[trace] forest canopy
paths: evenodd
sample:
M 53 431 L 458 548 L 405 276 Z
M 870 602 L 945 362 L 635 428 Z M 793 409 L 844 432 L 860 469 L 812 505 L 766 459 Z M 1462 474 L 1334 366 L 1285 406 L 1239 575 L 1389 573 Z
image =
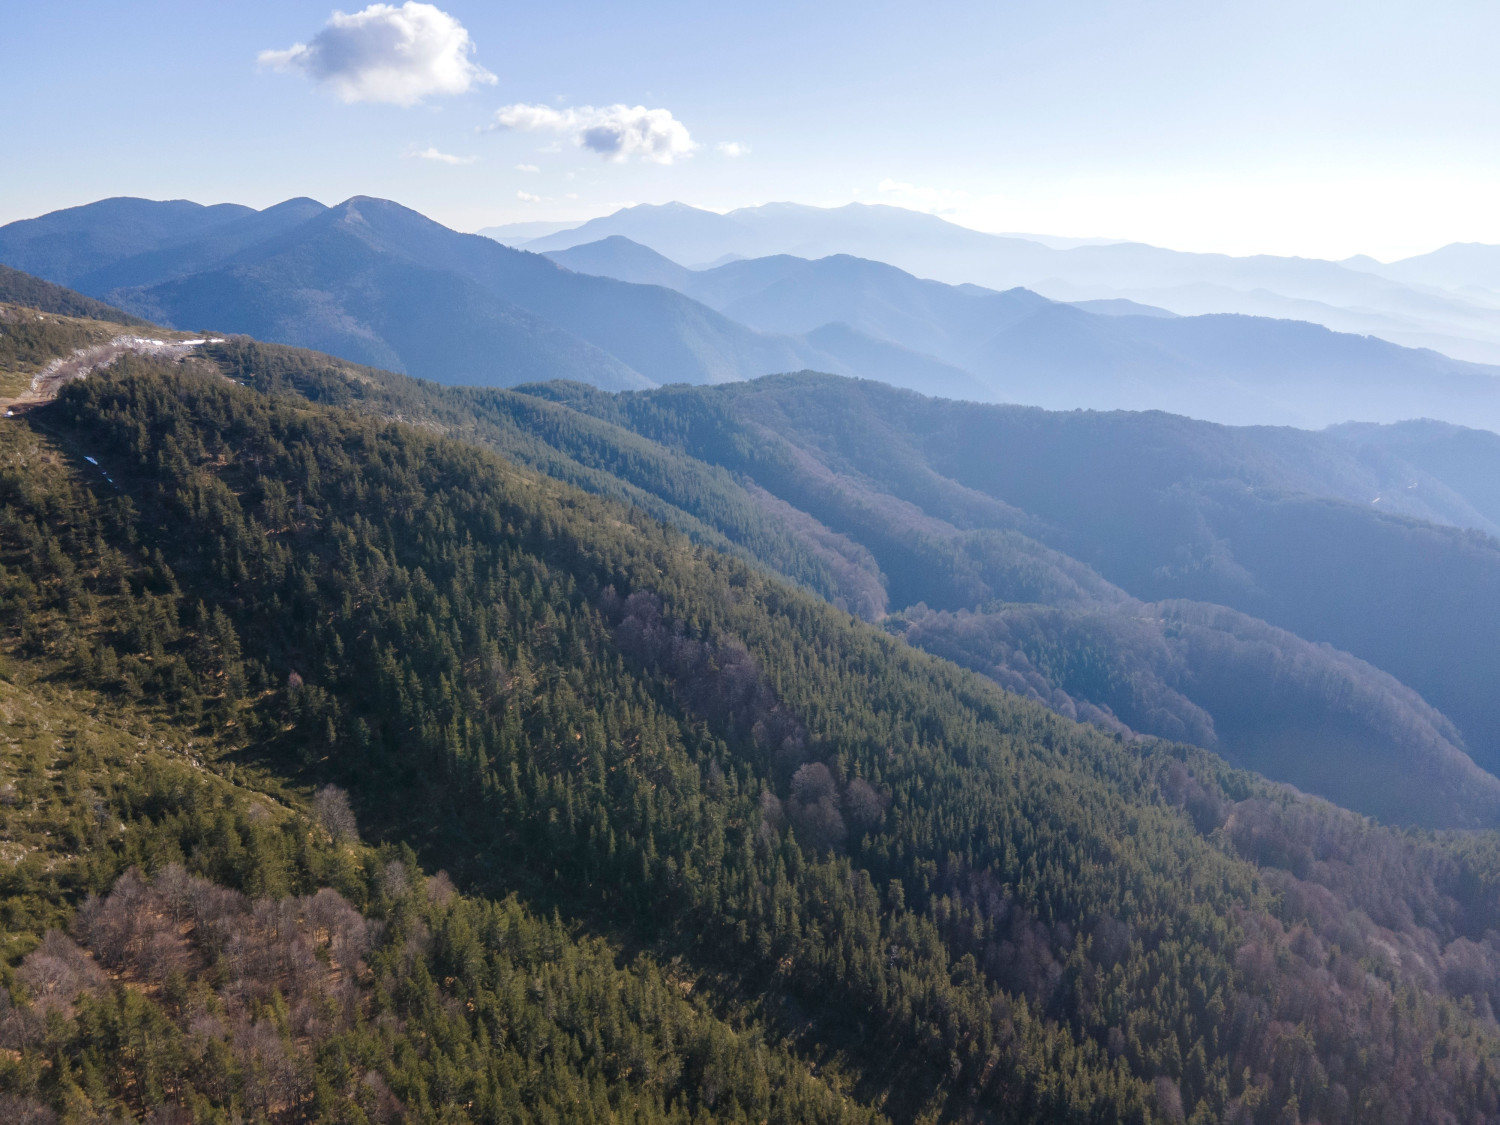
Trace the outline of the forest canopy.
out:
M 745 559 L 693 540 L 613 495 L 592 495 L 469 443 L 344 407 L 358 381 L 305 369 L 276 374 L 127 357 L 8 426 L 0 455 L 0 604 L 7 753 L 0 814 L 18 855 L 0 884 L 7 940 L 4 1085 L 18 1114 L 304 1119 L 923 1120 L 1470 1121 L 1499 1113 L 1500 922 L 1495 838 L 1398 832 L 1233 769 L 1209 751 L 1082 726 L 905 643 Z

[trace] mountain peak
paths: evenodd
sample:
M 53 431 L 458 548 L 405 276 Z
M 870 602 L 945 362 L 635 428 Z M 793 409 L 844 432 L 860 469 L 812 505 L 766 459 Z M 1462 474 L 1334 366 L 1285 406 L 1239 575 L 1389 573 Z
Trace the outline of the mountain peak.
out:
M 633 283 L 659 285 L 682 290 L 691 271 L 654 250 L 622 235 L 616 234 L 602 239 L 563 250 L 547 252 L 543 255 L 560 266 L 579 273 L 608 277 Z
M 715 215 L 719 213 L 706 209 L 693 206 L 680 201 L 669 201 L 659 204 L 643 203 L 624 208 L 614 214 L 636 213 L 641 214 L 649 213 L 687 215 Z

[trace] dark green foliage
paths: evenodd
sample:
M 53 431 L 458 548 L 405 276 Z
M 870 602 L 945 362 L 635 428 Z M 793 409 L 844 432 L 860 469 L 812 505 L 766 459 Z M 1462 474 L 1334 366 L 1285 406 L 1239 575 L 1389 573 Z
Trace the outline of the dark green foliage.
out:
M 349 886 L 367 906 L 368 919 L 337 891 L 254 899 L 167 864 L 148 885 L 134 869 L 82 907 L 72 925 L 78 944 L 54 930 L 16 969 L 19 1004 L 0 991 L 0 1042 L 16 1055 L 0 1061 L 0 1079 L 11 1089 L 80 1119 L 85 1110 L 184 1115 L 196 1121 L 578 1121 L 691 1122 L 704 1112 L 728 1122 L 863 1123 L 878 1120 L 753 1033 L 736 1033 L 682 996 L 671 976 L 642 957 L 620 969 L 614 949 L 529 914 L 513 898 L 492 904 L 459 897 L 444 874 L 426 880 L 405 861 L 370 857 Z
M 89 318 L 135 327 L 148 327 L 149 323 L 102 302 L 4 265 L 0 265 L 0 302 L 15 304 L 49 313 L 72 317 Z
M 836 1065 L 860 1099 L 906 1121 L 931 1112 L 959 1120 L 1152 1120 L 1357 1121 L 1465 1120 L 1497 1113 L 1497 1042 L 1488 1019 L 1497 863 L 1491 844 L 1407 837 L 1269 787 L 1196 750 L 1125 742 L 1059 718 L 613 502 L 586 495 L 429 432 L 241 388 L 223 379 L 126 358 L 108 374 L 73 386 L 38 419 L 62 450 L 92 452 L 122 488 L 86 486 L 62 464 L 32 472 L 47 442 L 10 461 L 0 482 L 5 637 L 18 656 L 162 723 L 237 747 L 245 763 L 306 785 L 343 784 L 367 833 L 406 845 L 478 896 L 504 897 L 675 958 L 717 1012 L 762 1018 L 770 1035 Z M 395 990 L 466 977 L 476 957 L 512 955 L 478 922 L 436 968 L 402 967 Z M 439 1045 L 463 1011 L 415 1000 L 404 1016 Z M 457 1090 L 487 1058 L 454 1049 L 423 1081 Z M 326 879 L 301 859 L 287 893 L 327 881 L 380 914 L 375 886 Z M 548 1064 L 589 1076 L 589 1055 L 559 1051 Z M 599 1097 L 635 1096 L 604 1066 Z
M 1132 596 L 1147 601 L 1185 598 L 1226 606 L 1360 657 L 1419 693 L 1458 729 L 1447 744 L 1487 768 L 1500 760 L 1489 636 L 1500 617 L 1500 548 L 1490 536 L 1391 514 L 1349 499 L 1400 480 L 1387 505 L 1446 520 L 1477 512 L 1482 495 L 1471 504 L 1430 476 L 1412 493 L 1413 468 L 1405 462 L 1361 464 L 1341 438 L 1291 431 L 1233 430 L 1165 415 L 1066 413 L 943 402 L 869 383 L 808 374 L 713 388 L 678 387 L 615 397 L 565 385 L 528 390 L 633 430 L 672 449 L 746 477 L 872 553 L 895 608 L 922 604 L 934 610 L 982 610 L 990 603 L 1036 603 L 1090 611 L 1124 611 Z M 1362 796 L 1325 787 L 1318 790 L 1399 819 L 1431 820 L 1431 812 Z M 1226 747 L 1275 776 L 1305 782 L 1244 742 Z M 1308 687 L 1343 674 L 1305 648 Z M 1250 676 L 1230 706 L 1248 708 L 1270 685 Z M 1394 706 L 1404 726 L 1427 721 L 1407 710 L 1397 692 L 1367 717 Z M 1382 754 L 1400 757 L 1405 735 L 1381 730 Z M 1330 771 L 1358 769 L 1348 754 L 1329 751 Z M 1408 768 L 1443 770 L 1421 753 Z M 1129 648 L 1118 648 L 1111 659 L 1129 660 Z M 1450 464 L 1443 479 L 1462 480 Z
M 436 426 L 449 435 L 488 447 L 556 479 L 594 493 L 619 499 L 686 532 L 698 543 L 756 561 L 828 598 L 832 603 L 874 618 L 884 611 L 885 599 L 878 571 L 868 553 L 761 491 L 745 488 L 729 471 L 685 455 L 585 412 L 550 403 L 538 395 L 480 388 L 442 387 L 369 368 L 354 367 L 317 354 L 238 337 L 203 350 L 232 378 L 270 393 L 293 393 L 319 403 L 354 407 L 384 417 Z M 600 394 L 580 384 L 566 385 L 576 394 Z
M 343 792 L 324 785 L 311 802 L 323 829 L 285 808 L 302 801 L 232 753 L 247 704 L 224 701 L 243 669 L 243 649 L 224 610 L 197 607 L 159 560 L 124 533 L 118 553 L 72 536 L 98 510 L 45 442 L 15 430 L 4 477 L 7 500 L 0 535 L 8 564 L 32 560 L 4 573 L 5 647 L 13 658 L 0 665 L 0 917 L 10 990 L 0 989 L 0 1085 L 17 1115 L 60 1110 L 65 1120 L 90 1121 L 110 1110 L 140 1116 L 182 1113 L 208 1121 L 261 1114 L 274 1120 L 574 1120 L 687 1121 L 706 1108 L 723 1120 L 865 1122 L 875 1115 L 824 1083 L 754 1029 L 722 1023 L 703 1004 L 686 1001 L 682 977 L 600 942 L 517 904 L 460 899 L 444 877 L 423 881 L 410 854 L 353 847 L 354 819 Z M 21 511 L 50 513 L 79 564 L 66 563 L 50 533 L 31 538 Z M 168 637 L 139 625 L 162 617 L 163 604 L 184 622 Z M 110 635 L 123 653 L 107 661 L 91 656 Z M 93 956 L 87 956 L 57 931 L 70 929 Z M 189 653 L 186 669 L 167 658 L 168 649 Z M 69 691 L 67 681 L 89 684 L 100 694 Z M 366 925 L 349 901 L 382 925 Z M 134 869 L 155 873 L 145 889 Z
M 42 313 L 23 306 L 0 305 L 0 380 L 15 383 L 14 390 L 19 392 L 29 384 L 31 376 L 50 362 L 76 349 L 107 342 L 113 334 L 120 334 L 121 326 L 93 320 L 83 320 Z
M 1114 551 L 1139 534 L 1081 496 L 1092 478 L 1058 455 L 1100 460 L 1122 511 L 1159 501 L 1188 509 L 1161 536 L 1188 536 L 1181 552 L 1209 551 L 1218 570 L 1252 584 L 1220 542 L 1205 546 L 1192 504 L 1219 514 L 1218 492 L 1197 481 L 1239 477 L 1251 486 L 1230 494 L 1265 504 L 1307 502 L 1300 489 L 1377 487 L 1351 470 L 1342 441 L 1289 431 L 1235 431 L 1165 416 L 1056 416 L 1004 408 L 977 408 L 992 431 L 1013 430 L 1008 445 L 923 437 L 969 410 L 868 384 L 817 376 L 787 377 L 721 389 L 679 388 L 618 398 L 574 383 L 524 387 L 518 393 L 438 387 L 239 339 L 209 352 L 237 380 L 441 427 L 583 488 L 624 499 L 687 532 L 700 543 L 747 557 L 870 619 L 887 604 L 985 612 L 995 606 L 1067 666 L 1092 664 L 1090 676 L 1039 672 L 1015 646 L 953 644 L 930 616 L 908 637 L 1069 714 L 1115 729 L 1187 739 L 1259 771 L 1392 821 L 1447 826 L 1494 825 L 1496 784 L 1465 759 L 1476 746 L 1404 684 L 1360 662 L 1220 607 L 1181 605 L 1195 620 L 1193 645 L 1176 644 L 1173 657 L 1142 633 L 1142 620 L 1161 616 L 1059 548 L 1080 552 L 1102 526 Z M 1067 533 L 1019 509 L 959 485 L 933 467 L 938 458 L 969 471 L 999 461 L 1052 518 L 1061 510 L 1077 529 Z M 1015 449 L 1046 457 L 1061 485 L 1030 481 Z M 1334 504 L 1331 513 L 1381 527 L 1408 523 Z M 1158 565 L 1145 585 L 1156 590 L 1172 571 Z M 1241 550 L 1274 554 L 1273 546 L 1252 539 Z M 1202 580 L 1201 567 L 1186 565 L 1183 581 Z M 1379 613 L 1362 617 L 1376 629 L 1388 627 Z M 1413 774 L 1429 778 L 1419 790 L 1403 782 Z M 1428 532 L 1461 543 L 1467 539 L 1430 527 Z M 1411 471 L 1404 463 L 1380 469 L 1397 475 Z M 1331 569 L 1315 557 L 1306 572 Z
M 1092 611 L 1033 605 L 998 605 L 979 612 L 938 613 L 919 608 L 886 623 L 909 642 L 989 676 L 1009 689 L 1042 701 L 1057 711 L 1111 729 L 1186 741 L 1223 753 L 1230 761 L 1390 821 L 1452 827 L 1490 827 L 1500 822 L 1500 780 L 1473 765 L 1453 724 L 1403 684 L 1354 657 L 1315 645 L 1233 610 L 1191 602 L 1134 603 Z

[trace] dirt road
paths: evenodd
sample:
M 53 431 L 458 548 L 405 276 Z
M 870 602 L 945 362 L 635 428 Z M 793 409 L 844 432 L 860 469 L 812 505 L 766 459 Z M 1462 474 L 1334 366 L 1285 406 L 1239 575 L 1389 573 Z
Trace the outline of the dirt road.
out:
M 170 341 L 146 337 L 121 335 L 105 343 L 79 349 L 68 355 L 52 361 L 33 377 L 29 389 L 18 396 L 0 400 L 0 409 L 8 416 L 52 401 L 66 384 L 109 365 L 126 353 L 134 353 L 164 358 L 181 358 L 202 344 L 222 342 L 218 337 Z

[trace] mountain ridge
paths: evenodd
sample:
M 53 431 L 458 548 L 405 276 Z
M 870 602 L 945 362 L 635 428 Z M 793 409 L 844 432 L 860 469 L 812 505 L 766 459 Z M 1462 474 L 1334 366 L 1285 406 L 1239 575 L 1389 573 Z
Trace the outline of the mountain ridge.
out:
M 448 381 L 509 384 L 560 378 L 579 379 L 618 389 L 675 381 L 709 382 L 809 366 L 851 373 L 851 354 L 889 374 L 907 368 L 951 391 L 965 380 L 960 372 L 858 334 L 831 334 L 824 341 L 835 353 L 800 338 L 750 329 L 670 289 L 621 283 L 561 269 L 546 259 L 452 231 L 390 201 L 356 197 L 329 209 L 311 200 L 292 200 L 259 213 L 241 209 L 204 218 L 202 207 L 189 212 L 211 228 L 205 237 L 164 234 L 174 224 L 162 213 L 127 245 L 116 242 L 114 259 L 96 246 L 84 279 L 101 286 L 156 271 L 166 278 L 102 291 L 156 321 L 217 327 L 343 354 L 351 359 Z M 71 225 L 87 233 L 93 212 L 84 207 L 0 229 L 0 256 L 37 254 L 49 231 Z M 110 201 L 104 212 L 151 213 L 149 200 Z
M 1222 313 L 1188 317 L 1161 316 L 1159 310 L 1112 307 L 1106 317 L 1082 304 L 1058 304 L 1025 289 L 998 291 L 921 279 L 891 265 L 842 254 L 811 260 L 786 254 L 737 261 L 714 268 L 686 271 L 654 251 L 618 236 L 547 254 L 556 262 L 609 275 L 668 284 L 735 319 L 761 330 L 804 335 L 827 323 L 839 323 L 966 371 L 989 388 L 975 397 L 1058 408 L 1164 409 L 1225 423 L 1292 424 L 1310 428 L 1343 422 L 1357 409 L 1366 421 L 1392 422 L 1424 414 L 1500 428 L 1500 371 L 1369 337 L 1335 333 L 1319 325 Z M 895 383 L 886 369 L 867 373 Z M 913 380 L 906 384 L 930 392 L 934 387 Z
M 547 252 L 617 233 L 637 240 L 683 264 L 700 265 L 730 254 L 752 258 L 785 252 L 811 258 L 843 253 L 885 262 L 922 276 L 954 284 L 968 282 L 1002 290 L 1023 285 L 1060 300 L 1127 298 L 1187 315 L 1215 312 L 1256 315 L 1268 312 L 1264 290 L 1286 309 L 1296 305 L 1305 317 L 1338 331 L 1374 334 L 1406 346 L 1431 346 L 1465 360 L 1500 364 L 1500 332 L 1495 325 L 1493 300 L 1418 287 L 1340 263 L 1308 258 L 1180 252 L 1128 242 L 1054 249 L 1038 242 L 975 231 L 933 216 L 881 204 L 851 203 L 834 209 L 787 204 L 741 209 L 724 215 L 696 210 L 678 232 L 666 218 L 683 215 L 680 210 L 626 209 L 529 242 L 526 248 Z

